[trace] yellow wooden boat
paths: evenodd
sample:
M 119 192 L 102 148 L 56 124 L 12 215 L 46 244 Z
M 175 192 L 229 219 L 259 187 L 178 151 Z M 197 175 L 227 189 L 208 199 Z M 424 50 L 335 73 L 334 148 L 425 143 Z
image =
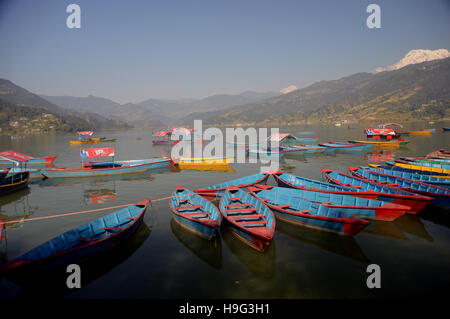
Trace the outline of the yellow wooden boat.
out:
M 400 130 L 399 133 L 402 134 L 417 135 L 431 135 L 434 131 L 434 129 L 425 129 L 423 130 L 408 131 Z
M 85 144 L 100 143 L 100 138 L 92 138 L 92 139 L 80 141 L 70 141 L 69 140 L 70 144 L 75 145 Z
M 450 175 L 447 176 L 443 175 L 430 175 L 428 176 L 439 178 L 446 179 L 450 179 Z M 380 164 L 368 164 L 368 166 L 373 168 L 377 168 L 381 166 Z M 416 173 L 420 174 L 420 172 L 421 171 L 417 170 L 418 172 Z M 409 168 L 407 167 L 402 166 L 401 167 L 405 168 Z M 429 171 L 427 170 L 420 170 L 423 171 Z M 402 164 L 405 165 L 409 165 L 407 164 Z M 408 166 L 412 166 L 414 165 L 410 165 Z M 400 165 L 398 165 L 399 167 L 400 167 Z M 400 162 L 399 164 L 401 164 Z M 415 164 L 414 166 L 416 166 Z M 420 167 L 422 167 L 421 165 Z
M 232 167 L 229 164 L 235 159 L 231 157 L 211 157 L 209 158 L 180 158 L 177 164 L 180 169 L 187 169 L 204 170 L 227 171 L 234 171 Z
M 431 167 L 418 165 L 409 164 L 399 163 L 395 163 L 395 166 L 403 167 L 404 168 L 416 170 L 421 171 L 433 172 L 438 173 L 450 174 L 450 169 L 438 168 Z M 448 177 L 445 178 L 450 178 L 450 176 Z M 443 178 L 440 176 L 439 176 L 439 177 Z

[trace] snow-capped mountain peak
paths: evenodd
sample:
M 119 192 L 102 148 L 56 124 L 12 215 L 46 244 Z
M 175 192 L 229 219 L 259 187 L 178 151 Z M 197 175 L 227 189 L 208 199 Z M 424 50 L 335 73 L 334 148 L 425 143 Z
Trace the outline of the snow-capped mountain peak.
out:
M 386 71 L 390 71 L 399 69 L 411 64 L 416 64 L 428 61 L 442 59 L 450 57 L 450 52 L 446 49 L 430 50 L 426 50 L 419 49 L 415 50 L 410 50 L 401 60 L 391 66 L 378 68 L 373 71 L 375 73 Z

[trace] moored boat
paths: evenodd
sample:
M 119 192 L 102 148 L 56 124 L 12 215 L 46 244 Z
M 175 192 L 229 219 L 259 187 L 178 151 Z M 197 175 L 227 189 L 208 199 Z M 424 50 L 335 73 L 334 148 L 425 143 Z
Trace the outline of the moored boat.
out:
M 82 158 L 82 168 L 45 168 L 41 169 L 41 174 L 48 178 L 86 177 L 91 176 L 101 176 L 127 174 L 132 173 L 145 171 L 151 169 L 171 166 L 173 162 L 168 158 L 158 158 L 146 160 L 128 161 L 121 161 L 115 162 L 114 160 L 110 161 L 100 162 L 88 162 L 84 163 L 84 159 L 95 157 L 111 157 L 114 159 L 114 148 L 103 148 L 81 149 L 80 154 Z
M 11 272 L 21 270 L 28 270 L 33 267 L 39 266 L 47 269 L 65 267 L 79 260 L 110 248 L 133 234 L 141 223 L 150 200 L 147 199 L 119 210 L 62 234 L 35 248 L 14 260 L 7 263 L 0 268 L 0 272 Z
M 450 131 L 450 127 L 443 127 L 442 129 L 444 132 L 449 131 Z
M 335 208 L 326 206 L 297 198 L 286 196 L 280 198 L 275 192 L 251 186 L 250 190 L 252 195 L 254 196 L 273 211 L 277 219 L 294 224 L 331 232 L 343 235 L 351 236 L 356 234 L 365 227 L 371 223 L 369 222 L 341 211 Z
M 407 172 L 415 174 L 425 175 L 442 179 L 450 179 L 450 174 L 440 173 L 429 171 L 418 170 L 412 169 L 407 168 L 394 165 L 393 162 L 389 162 L 393 165 L 368 164 L 369 167 L 374 168 L 379 168 L 389 170 L 393 170 L 398 171 Z
M 426 157 L 427 159 L 431 158 L 446 159 L 450 159 L 450 151 L 444 149 L 441 149 L 437 150 L 427 154 Z
M 28 168 L 23 168 L 12 167 L 9 171 L 10 174 L 15 173 L 19 173 L 27 171 L 29 172 L 29 178 L 30 180 L 35 179 L 42 179 L 43 177 L 43 176 L 40 172 L 41 169 L 37 168 L 30 169 Z
M 325 147 L 332 151 L 339 151 L 348 152 L 361 151 L 371 147 L 373 146 L 369 144 L 351 143 L 346 143 L 332 142 L 328 142 L 326 143 L 320 143 L 317 145 L 324 147 Z
M 199 195 L 183 187 L 179 186 L 175 190 L 169 203 L 171 209 L 174 215 L 175 221 L 179 223 L 182 226 L 202 237 L 209 240 L 215 236 L 221 222 L 221 216 L 217 208 L 211 202 Z
M 414 173 L 414 171 L 410 172 L 406 170 L 405 171 L 392 169 L 388 169 L 373 167 L 359 167 L 373 172 L 377 172 L 407 179 L 414 181 L 422 182 L 433 185 L 448 188 L 450 188 L 450 180 L 442 178 L 422 174 Z
M 392 221 L 401 216 L 411 209 L 410 207 L 382 201 L 341 194 L 334 194 L 319 192 L 312 190 L 303 190 L 283 187 L 263 186 L 256 185 L 254 186 L 274 192 L 276 198 L 281 201 L 286 200 L 289 198 L 297 198 L 314 203 L 318 203 L 325 206 L 335 208 L 342 212 L 356 216 L 360 218 L 377 220 Z
M 430 162 L 422 162 L 406 160 L 401 159 L 399 160 L 394 161 L 398 163 L 417 165 L 427 167 L 442 169 L 450 169 L 450 163 L 439 162 L 441 163 L 434 162 L 428 161 Z
M 310 145 L 303 144 L 294 146 L 293 147 L 304 151 L 304 154 L 316 154 L 326 152 L 324 151 L 328 148 L 322 146 L 314 145 Z M 285 154 L 288 155 L 289 153 Z
M 420 130 L 408 130 L 410 131 L 404 130 L 400 130 L 399 133 L 403 135 L 430 135 L 435 132 L 435 129 L 424 129 Z
M 423 195 L 434 198 L 432 203 L 437 205 L 450 206 L 450 190 L 437 186 L 425 183 L 391 175 L 386 174 L 379 172 L 375 172 L 354 167 L 349 167 L 350 172 L 357 177 L 364 178 L 383 185 L 386 186 L 400 189 L 405 190 Z
M 35 165 L 50 164 L 55 160 L 56 156 L 53 156 L 37 158 L 26 155 L 12 150 L 6 150 L 8 151 L 4 151 L 0 152 L 0 156 L 4 157 L 5 158 L 0 158 L 0 165 L 11 165 L 11 163 L 15 161 L 19 161 L 27 164 L 28 165 Z
M 2 179 L 0 179 L 0 195 L 6 195 L 11 193 L 25 188 L 28 186 L 29 178 L 29 172 L 27 171 L 22 171 L 24 172 L 19 172 L 10 174 L 5 177 Z
M 244 190 L 248 189 L 247 188 L 256 184 L 265 184 L 267 181 L 270 175 L 269 173 L 259 173 L 250 175 L 222 183 L 199 189 L 193 191 L 201 195 L 209 200 L 219 199 L 223 194 L 230 186 L 234 186 Z
M 248 245 L 253 248 L 261 252 L 266 251 L 273 237 L 276 223 L 275 219 L 271 211 L 260 201 L 254 197 L 236 187 L 232 186 L 227 189 L 220 200 L 219 207 L 220 212 L 225 221 L 231 226 L 230 228 L 234 235 Z
M 326 179 L 332 183 L 344 186 L 365 190 L 372 190 L 376 192 L 383 193 L 378 198 L 379 200 L 388 201 L 398 204 L 408 206 L 412 209 L 408 213 L 416 214 L 425 208 L 433 199 L 432 197 L 421 195 L 400 189 L 390 187 L 362 178 L 324 168 L 321 169 Z
M 426 166 L 422 165 L 412 164 L 392 162 L 386 162 L 387 165 L 392 165 L 406 168 L 418 171 L 425 171 L 429 172 L 438 173 L 450 174 L 450 169 L 441 168 L 431 167 Z
M 247 152 L 249 155 L 266 157 L 273 158 L 281 158 L 286 152 L 281 149 L 277 148 L 278 149 L 265 148 L 267 149 L 247 149 Z
M 355 140 L 351 140 L 347 141 L 350 143 L 357 144 L 371 144 L 374 148 L 379 147 L 399 147 L 405 145 L 409 143 L 409 141 L 401 139 L 395 139 L 397 140 L 381 141 L 373 141 Z
M 186 169 L 203 170 L 226 171 L 233 171 L 233 168 L 228 164 L 233 162 L 234 158 L 230 157 L 212 157 L 208 158 L 187 158 L 173 159 L 179 169 Z

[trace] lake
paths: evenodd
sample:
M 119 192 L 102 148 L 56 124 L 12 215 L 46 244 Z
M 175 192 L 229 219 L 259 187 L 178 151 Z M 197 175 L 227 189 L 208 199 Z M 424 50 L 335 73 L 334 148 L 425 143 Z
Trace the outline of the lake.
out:
M 199 238 L 174 223 L 167 199 L 148 207 L 143 223 L 135 235 L 110 252 L 99 255 L 82 265 L 82 289 L 65 289 L 65 277 L 49 278 L 36 278 L 32 281 L 18 282 L 3 277 L 0 282 L 0 297 L 64 296 L 68 298 L 375 298 L 383 297 L 394 298 L 422 296 L 446 292 L 450 286 L 450 211 L 431 207 L 417 215 L 405 215 L 393 222 L 374 222 L 352 239 L 277 221 L 274 239 L 265 254 L 254 251 L 237 239 L 224 227 L 216 240 L 208 241 Z M 136 202 L 146 198 L 157 199 L 169 196 L 178 185 L 194 189 L 226 181 L 259 172 L 259 164 L 232 164 L 234 172 L 222 172 L 168 169 L 118 177 L 69 179 L 34 181 L 25 190 L 0 198 L 0 218 L 5 221 L 87 210 Z M 450 148 L 450 132 L 444 133 L 440 128 L 449 124 L 436 122 L 432 125 L 424 123 L 411 124 L 408 129 L 436 127 L 438 131 L 430 136 L 410 136 L 408 146 L 395 150 L 372 150 L 360 153 L 323 155 L 311 157 L 287 157 L 281 164 L 281 170 L 304 177 L 322 180 L 321 167 L 347 172 L 347 167 L 390 161 L 403 156 L 421 156 L 440 148 Z M 10 225 L 7 229 L 7 240 L 2 246 L 3 260 L 11 260 L 57 235 L 111 212 L 99 212 Z M 79 146 L 69 146 L 69 140 L 77 138 L 72 133 L 43 136 L 29 136 L 23 140 L 11 140 L 7 137 L 0 137 L 1 150 L 12 149 L 35 157 L 57 155 L 55 166 L 80 167 Z M 88 145 L 84 147 L 114 146 L 117 160 L 141 159 L 153 157 L 170 156 L 170 146 L 152 146 L 151 130 L 96 132 L 96 136 L 116 137 L 118 142 Z M 317 137 L 320 142 L 365 139 L 363 126 L 351 130 L 346 127 L 288 127 L 279 129 L 283 132 L 315 131 L 302 137 Z M 381 268 L 381 289 L 370 289 L 365 285 L 368 274 L 366 269 L 369 264 L 378 264 Z M 267 183 L 276 185 L 271 177 Z

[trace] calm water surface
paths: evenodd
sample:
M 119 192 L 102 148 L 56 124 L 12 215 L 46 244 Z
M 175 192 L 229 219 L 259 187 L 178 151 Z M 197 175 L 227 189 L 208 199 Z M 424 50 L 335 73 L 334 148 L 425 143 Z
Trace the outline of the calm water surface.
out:
M 34 281 L 17 282 L 7 278 L 0 279 L 0 297 L 29 297 L 49 295 L 71 298 L 352 298 L 391 297 L 396 298 L 443 293 L 448 296 L 450 284 L 450 212 L 433 208 L 428 209 L 417 216 L 406 215 L 393 222 L 375 222 L 352 239 L 284 223 L 278 221 L 274 239 L 266 254 L 258 253 L 239 241 L 225 227 L 216 241 L 205 241 L 186 231 L 173 221 L 167 200 L 154 203 L 147 211 L 143 223 L 136 234 L 113 251 L 95 257 L 82 265 L 82 288 L 75 290 L 64 289 L 65 277 L 49 278 L 38 278 Z M 7 220 L 36 217 L 106 207 L 136 202 L 148 197 L 154 199 L 169 196 L 177 185 L 195 189 L 259 172 L 258 164 L 232 164 L 235 172 L 218 172 L 187 170 L 178 171 L 169 169 L 113 178 L 93 178 L 52 180 L 33 182 L 28 189 L 0 198 L 0 219 Z M 304 158 L 288 157 L 281 165 L 281 170 L 309 178 L 322 179 L 321 167 L 345 171 L 347 167 L 392 160 L 401 156 L 421 156 L 439 148 L 450 148 L 450 133 L 443 133 L 440 128 L 449 124 L 437 123 L 433 125 L 417 124 L 408 128 L 438 127 L 438 132 L 430 136 L 411 136 L 409 145 L 399 150 L 370 151 L 365 153 L 324 155 Z M 2 259 L 7 260 L 13 259 L 42 243 L 62 233 L 110 212 L 102 212 L 10 225 L 7 229 L 7 241 L 2 244 Z M 24 140 L 11 141 L 6 137 L 0 137 L 1 150 L 13 149 L 33 156 L 57 155 L 55 166 L 80 167 L 79 146 L 68 146 L 72 135 L 29 136 Z M 95 146 L 115 146 L 117 160 L 137 159 L 170 155 L 170 146 L 151 146 L 151 131 L 134 131 L 97 133 L 97 136 L 117 137 L 117 143 L 95 144 Z M 309 126 L 285 129 L 293 133 L 300 131 L 315 131 L 306 137 L 319 137 L 319 142 L 364 139 L 363 128 L 351 129 L 344 127 L 324 128 Z M 382 289 L 371 290 L 366 287 L 366 266 L 373 263 L 380 265 L 382 272 Z

